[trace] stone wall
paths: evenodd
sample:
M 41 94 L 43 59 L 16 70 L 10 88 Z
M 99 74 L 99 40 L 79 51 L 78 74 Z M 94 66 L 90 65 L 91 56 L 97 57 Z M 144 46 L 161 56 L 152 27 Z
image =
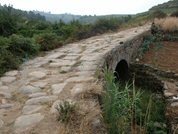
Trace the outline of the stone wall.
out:
M 130 71 L 135 80 L 136 85 L 146 89 L 153 90 L 151 91 L 158 92 L 156 91 L 162 92 L 165 98 L 166 103 L 166 107 L 165 114 L 168 121 L 169 129 L 169 133 L 171 134 L 175 132 L 178 133 L 177 129 L 178 125 L 178 104 L 177 99 L 178 101 L 177 95 L 178 85 L 176 85 L 176 81 L 178 80 L 178 75 L 173 72 L 169 71 L 163 71 L 153 67 L 149 65 L 142 64 L 136 63 L 130 63 Z
M 104 58 L 103 66 L 101 67 L 106 68 L 107 68 L 113 71 L 114 71 L 116 67 L 119 62 L 119 61 L 124 60 L 126 60 L 128 64 L 129 66 L 129 64 L 132 60 L 137 54 L 138 49 L 140 46 L 143 40 L 143 36 L 146 34 L 144 33 L 140 35 L 125 42 L 120 42 L 120 45 L 119 45 L 107 53 Z

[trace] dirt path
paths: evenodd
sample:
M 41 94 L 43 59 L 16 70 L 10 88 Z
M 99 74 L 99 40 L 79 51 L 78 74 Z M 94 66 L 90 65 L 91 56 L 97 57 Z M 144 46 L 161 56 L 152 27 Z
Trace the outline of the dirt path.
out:
M 72 102 L 76 102 L 80 105 L 81 109 L 82 115 L 90 115 L 91 112 L 95 113 L 97 117 L 99 114 L 99 109 L 98 102 L 92 98 L 82 99 L 84 98 L 78 95 L 92 88 L 92 84 L 96 82 L 95 73 L 97 67 L 105 54 L 113 48 L 117 46 L 121 41 L 123 42 L 135 36 L 140 34 L 145 31 L 148 30 L 149 26 L 144 26 L 122 31 L 117 33 L 107 34 L 90 38 L 82 41 L 66 45 L 58 49 L 48 52 L 45 56 L 36 58 L 27 62 L 22 65 L 20 70 L 16 70 L 8 72 L 2 77 L 0 79 L 0 133 L 5 134 L 14 134 L 12 133 L 21 134 L 57 134 L 62 133 L 62 126 L 56 120 L 56 116 L 54 116 L 56 112 L 55 106 L 65 100 L 68 100 Z M 91 121 L 85 116 L 87 121 L 92 123 L 97 127 L 98 120 L 95 118 Z M 83 129 L 79 128 L 82 134 Z M 77 133 L 76 131 L 71 133 Z

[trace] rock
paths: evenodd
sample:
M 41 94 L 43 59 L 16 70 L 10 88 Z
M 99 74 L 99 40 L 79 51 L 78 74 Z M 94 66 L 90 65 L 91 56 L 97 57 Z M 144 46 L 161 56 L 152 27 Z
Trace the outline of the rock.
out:
M 50 62 L 49 67 L 56 68 L 61 66 L 61 64 L 59 63 L 51 63 Z
M 24 86 L 19 89 L 20 91 L 21 92 L 25 94 L 32 94 L 38 92 L 42 91 L 41 90 L 40 88 L 29 85 L 25 86 Z
M 174 94 L 169 92 L 166 90 L 164 90 L 164 96 L 167 98 L 174 96 Z
M 68 66 L 64 66 L 62 67 L 61 68 L 60 73 L 64 73 L 65 71 L 65 73 L 70 71 L 71 67 L 70 66 L 66 67 Z
M 78 76 L 74 77 L 72 77 L 66 80 L 66 82 L 87 82 L 93 80 L 93 77 L 88 77 L 80 76 L 76 77 Z
M 168 90 L 168 87 L 165 81 L 164 83 L 164 87 L 162 87 L 166 90 Z
M 60 57 L 64 55 L 64 53 L 53 53 L 55 54 L 51 54 L 46 58 L 51 59 L 55 59 Z
M 55 67 L 68 66 L 73 66 L 76 62 L 77 61 L 67 60 L 59 60 L 54 63 L 50 63 L 49 66 L 51 67 Z
M 175 102 L 171 103 L 171 106 L 174 107 L 178 107 L 178 102 Z
M 9 87 L 7 86 L 0 86 L 0 91 L 4 92 L 8 91 Z
M 40 105 L 27 105 L 23 107 L 22 112 L 24 114 L 32 114 L 36 112 L 37 112 L 42 109 L 42 106 Z
M 34 98 L 42 96 L 46 96 L 48 94 L 45 92 L 38 92 L 36 93 L 30 94 L 29 96 L 30 98 Z
M 84 91 L 84 88 L 83 84 L 77 84 L 72 88 L 71 93 L 74 97 L 75 96 L 79 94 Z
M 139 62 L 140 61 L 139 58 L 135 58 L 137 59 L 134 61 Z
M 50 110 L 50 113 L 55 114 L 56 113 L 57 114 L 58 113 L 57 108 L 58 106 L 59 108 L 59 104 L 60 105 L 64 102 L 60 100 L 56 100 L 53 104 Z
M 0 96 L 4 96 L 2 97 L 9 99 L 13 96 L 9 93 L 0 91 Z
M 0 107 L 0 109 L 9 109 L 13 107 L 15 105 L 10 103 L 4 103 L 6 104 L 1 104 Z
M 35 114 L 27 115 L 23 115 L 19 117 L 15 120 L 14 129 L 15 127 L 15 133 L 17 134 L 21 134 L 30 129 L 37 125 L 44 117 L 41 113 L 37 113 Z
M 1 102 L 2 104 L 6 104 L 7 102 L 7 100 L 6 99 L 2 99 Z
M 29 72 L 29 76 L 34 77 L 40 79 L 45 77 L 46 75 L 47 74 L 41 71 L 35 71 L 30 73 Z
M 70 56 L 66 56 L 62 59 L 67 60 L 75 60 L 80 56 L 72 56 L 68 55 Z
M 1 77 L 1 81 L 4 83 L 11 83 L 16 80 L 16 77 L 8 76 L 3 76 L 5 77 Z
M 55 94 L 59 94 L 64 88 L 66 84 L 67 83 L 63 83 L 59 84 L 54 84 L 51 86 L 52 90 L 52 93 Z
M 45 86 L 49 83 L 45 82 L 36 82 L 32 83 L 33 86 L 41 88 L 45 88 Z
M 13 71 L 6 72 L 5 75 L 8 76 L 15 76 L 19 73 L 18 72 L 17 70 L 13 70 Z
M 59 98 L 57 97 L 59 96 L 54 96 L 50 95 L 52 96 L 43 96 L 35 98 L 32 98 L 26 101 L 26 105 L 31 105 L 36 104 L 34 105 L 38 104 L 42 104 L 54 101 Z
M 4 124 L 3 120 L 0 119 L 0 128 L 2 128 Z

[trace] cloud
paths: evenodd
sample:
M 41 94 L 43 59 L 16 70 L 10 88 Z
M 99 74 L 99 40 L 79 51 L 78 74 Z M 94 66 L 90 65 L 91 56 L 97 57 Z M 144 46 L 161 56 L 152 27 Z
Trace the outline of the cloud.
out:
M 24 10 L 35 10 L 44 11 L 48 12 L 49 11 L 53 13 L 68 13 L 86 15 L 84 14 L 88 15 L 91 14 L 91 15 L 95 14 L 99 15 L 110 14 L 133 14 L 145 11 L 152 7 L 153 5 L 157 5 L 158 3 L 162 3 L 167 1 L 169 0 L 0 0 L 0 3 L 3 4 L 9 4 L 9 3 L 13 5 L 13 7 Z

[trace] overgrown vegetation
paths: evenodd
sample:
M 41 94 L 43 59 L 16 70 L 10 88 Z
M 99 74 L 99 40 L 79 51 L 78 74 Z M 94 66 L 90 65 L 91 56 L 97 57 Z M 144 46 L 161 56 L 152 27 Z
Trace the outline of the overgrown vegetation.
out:
M 128 22 L 131 17 L 121 17 L 120 19 L 116 18 L 112 18 L 99 20 L 92 24 L 82 24 L 76 20 L 72 21 L 69 23 L 65 23 L 61 21 L 54 23 L 52 23 L 45 21 L 45 17 L 40 15 L 41 14 L 36 14 L 32 12 L 28 12 L 17 10 L 10 6 L 0 6 L 0 52 L 1 56 L 0 61 L 0 75 L 9 70 L 13 69 L 17 69 L 21 63 L 38 54 L 38 52 L 51 50 L 61 46 L 67 43 L 73 42 L 99 34 L 109 31 L 115 31 L 119 28 L 121 24 Z
M 60 121 L 66 123 L 70 122 L 70 121 L 75 115 L 76 109 L 76 105 L 67 101 L 64 101 L 64 103 L 58 105 L 56 108 L 59 114 L 58 121 Z
M 126 84 L 124 85 L 116 83 L 115 84 L 115 79 L 113 74 L 109 70 L 105 71 L 105 88 L 106 92 L 104 94 L 102 98 L 103 116 L 104 121 L 109 134 L 122 134 L 133 133 L 150 134 L 154 133 L 159 134 L 166 134 L 167 132 L 165 115 L 164 111 L 165 109 L 165 105 L 164 100 L 161 94 L 153 93 L 149 91 L 138 90 L 134 85 L 134 83 L 131 85 Z

